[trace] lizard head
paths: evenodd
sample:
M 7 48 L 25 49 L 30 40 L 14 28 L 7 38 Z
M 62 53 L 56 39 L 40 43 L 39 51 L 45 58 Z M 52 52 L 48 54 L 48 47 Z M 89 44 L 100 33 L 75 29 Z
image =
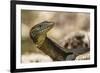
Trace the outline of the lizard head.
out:
M 30 31 L 30 36 L 34 43 L 38 46 L 42 45 L 42 44 L 44 41 L 47 35 L 47 33 L 54 25 L 54 23 L 53 22 L 45 21 L 43 22 L 42 22 L 32 27 L 32 29 Z

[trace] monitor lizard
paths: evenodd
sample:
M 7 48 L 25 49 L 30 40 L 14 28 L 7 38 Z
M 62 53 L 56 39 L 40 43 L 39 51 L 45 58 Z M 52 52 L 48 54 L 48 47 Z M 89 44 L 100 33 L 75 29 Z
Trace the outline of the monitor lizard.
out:
M 47 36 L 48 31 L 53 28 L 53 26 L 56 24 L 54 22 L 48 21 L 44 21 L 32 27 L 30 31 L 30 36 L 33 41 L 33 42 L 36 46 L 38 48 L 43 51 L 43 52 L 51 57 L 54 61 L 58 61 L 71 60 L 75 60 L 75 59 L 77 56 L 86 52 L 90 50 L 86 48 L 69 49 L 65 49 L 65 48 L 60 46 L 49 38 Z

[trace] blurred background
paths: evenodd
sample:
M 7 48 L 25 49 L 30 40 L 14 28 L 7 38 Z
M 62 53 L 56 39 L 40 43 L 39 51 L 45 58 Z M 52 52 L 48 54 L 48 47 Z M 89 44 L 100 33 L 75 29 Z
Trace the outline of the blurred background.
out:
M 42 11 L 26 10 L 21 10 L 21 18 L 22 32 L 22 36 L 21 34 L 22 41 L 21 39 L 22 44 L 21 49 L 22 55 L 28 53 L 40 53 L 38 54 L 42 53 L 43 55 L 43 52 L 34 46 L 32 40 L 30 38 L 29 33 L 31 28 L 39 23 L 41 23 L 43 21 L 50 21 L 55 22 L 55 26 L 48 32 L 47 36 L 53 40 L 53 41 L 62 46 L 64 45 L 62 44 L 66 41 L 63 41 L 65 37 L 66 38 L 70 33 L 74 32 L 81 31 L 89 32 L 90 30 L 90 15 L 89 13 L 85 13 L 79 12 L 81 13 L 75 12 L 58 12 Z

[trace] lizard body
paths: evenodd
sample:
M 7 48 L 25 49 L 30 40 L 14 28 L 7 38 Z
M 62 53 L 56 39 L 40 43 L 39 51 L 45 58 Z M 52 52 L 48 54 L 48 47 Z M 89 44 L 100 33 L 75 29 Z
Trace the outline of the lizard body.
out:
M 86 48 L 71 49 L 66 49 L 66 50 L 62 47 L 58 45 L 58 44 L 54 42 L 50 39 L 47 37 L 47 32 L 51 29 L 53 28 L 54 24 L 53 22 L 43 21 L 45 22 L 42 22 L 38 24 L 33 27 L 32 28 L 30 31 L 30 36 L 35 44 L 36 44 L 37 48 L 38 48 L 44 52 L 44 53 L 48 55 L 55 61 L 71 60 L 75 60 L 76 56 L 78 56 L 78 55 L 86 52 L 90 50 Z

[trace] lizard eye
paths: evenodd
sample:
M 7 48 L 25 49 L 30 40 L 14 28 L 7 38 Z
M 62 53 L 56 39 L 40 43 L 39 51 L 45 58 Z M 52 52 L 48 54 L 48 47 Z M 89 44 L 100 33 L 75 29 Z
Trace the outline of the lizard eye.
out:
M 41 29 L 41 24 L 40 27 Z
M 38 29 L 39 27 L 39 30 L 42 26 L 43 25 L 39 25 Z

